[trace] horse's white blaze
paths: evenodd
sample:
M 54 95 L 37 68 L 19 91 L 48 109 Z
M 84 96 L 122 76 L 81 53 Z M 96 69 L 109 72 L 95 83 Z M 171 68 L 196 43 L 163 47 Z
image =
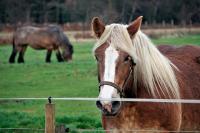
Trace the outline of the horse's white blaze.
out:
M 114 83 L 115 76 L 116 62 L 117 59 L 119 55 L 118 51 L 110 45 L 105 51 L 105 57 L 104 68 L 105 66 L 104 71 L 104 75 L 103 80 L 105 81 L 109 81 Z M 117 92 L 115 88 L 111 86 L 105 85 L 101 87 L 101 92 L 100 90 L 99 98 L 102 98 L 109 99 L 113 97 L 117 97 Z M 102 101 L 101 100 L 102 104 L 107 104 L 111 101 Z

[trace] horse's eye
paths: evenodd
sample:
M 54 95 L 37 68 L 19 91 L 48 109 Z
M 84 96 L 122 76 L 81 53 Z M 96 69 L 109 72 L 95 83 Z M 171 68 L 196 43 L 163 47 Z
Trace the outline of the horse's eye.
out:
M 129 56 L 127 56 L 124 60 L 125 62 L 130 61 L 133 59 Z

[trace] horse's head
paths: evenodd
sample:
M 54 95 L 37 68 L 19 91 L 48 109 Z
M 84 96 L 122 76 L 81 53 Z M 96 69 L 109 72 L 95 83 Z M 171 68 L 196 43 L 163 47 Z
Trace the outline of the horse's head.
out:
M 65 61 L 69 61 L 72 60 L 73 48 L 73 47 L 66 35 L 63 33 L 62 37 L 63 35 L 62 40 L 62 56 Z
M 119 40 L 113 40 L 116 39 L 122 39 L 117 37 L 119 33 L 117 33 L 115 38 L 108 37 L 106 40 L 104 40 L 102 44 L 98 46 L 94 49 L 94 54 L 96 58 L 98 67 L 99 92 L 99 96 L 100 100 L 96 102 L 97 107 L 101 110 L 103 114 L 108 115 L 114 115 L 118 113 L 120 109 L 121 105 L 121 101 L 114 101 L 110 100 L 113 98 L 117 99 L 127 95 L 125 92 L 125 89 L 130 82 L 129 80 L 132 78 L 133 74 L 134 67 L 136 64 L 132 56 L 120 47 L 116 47 L 120 45 L 126 45 L 124 44 L 116 44 L 115 46 L 115 43 L 121 43 L 121 41 Z M 105 36 L 105 35 L 107 31 L 105 31 L 106 28 L 102 21 L 98 18 L 94 18 L 92 22 L 92 28 L 95 35 L 100 41 L 101 37 Z M 139 17 L 132 23 L 126 28 L 128 37 L 130 38 L 134 37 L 135 33 L 139 30 L 142 20 L 142 17 Z M 112 32 L 117 32 L 117 30 L 113 29 Z
M 74 47 L 70 44 L 71 45 L 66 45 L 66 46 L 63 50 L 62 54 L 63 58 L 65 61 L 69 61 L 72 60 L 73 48 Z

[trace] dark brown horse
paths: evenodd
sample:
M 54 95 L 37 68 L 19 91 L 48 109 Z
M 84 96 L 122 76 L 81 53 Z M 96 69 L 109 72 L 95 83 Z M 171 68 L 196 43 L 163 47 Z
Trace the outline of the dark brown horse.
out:
M 200 53 L 200 47 L 194 46 L 185 46 L 181 47 L 167 46 L 168 45 L 155 47 L 148 37 L 140 30 L 140 28 L 142 21 L 142 17 L 138 17 L 134 22 L 129 25 L 113 24 L 105 26 L 103 22 L 98 18 L 94 18 L 92 22 L 92 26 L 94 33 L 98 40 L 94 48 L 94 54 L 96 58 L 98 66 L 99 93 L 100 100 L 96 103 L 98 108 L 102 111 L 102 124 L 106 132 L 129 132 L 133 130 L 148 130 L 148 132 L 168 132 L 172 131 L 179 132 L 188 130 L 193 131 L 200 130 L 200 105 L 196 104 L 166 103 L 149 103 L 145 102 L 141 103 L 129 102 L 113 101 L 110 99 L 115 98 L 120 99 L 121 97 L 130 98 L 141 98 L 176 99 L 200 99 L 200 65 L 199 61 Z
M 15 57 L 19 51 L 18 63 L 23 63 L 24 61 L 24 54 L 26 50 L 27 46 L 29 46 L 37 50 L 41 50 L 46 49 L 47 51 L 46 58 L 46 62 L 51 62 L 51 55 L 53 50 L 56 51 L 56 56 L 58 61 L 61 62 L 65 60 L 65 61 L 72 60 L 73 48 L 73 47 L 67 37 L 63 32 L 58 26 L 52 25 L 53 26 L 49 26 L 41 28 L 29 26 L 22 27 L 17 29 L 15 33 L 14 31 L 13 38 L 13 49 L 10 57 L 9 60 L 10 63 L 14 63 L 15 61 Z M 62 49 L 62 54 L 60 53 L 60 49 Z

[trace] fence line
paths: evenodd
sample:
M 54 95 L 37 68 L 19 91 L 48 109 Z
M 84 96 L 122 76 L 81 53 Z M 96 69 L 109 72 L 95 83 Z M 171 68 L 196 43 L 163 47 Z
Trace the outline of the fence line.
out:
M 50 98 L 51 100 L 58 101 L 95 101 L 99 100 L 106 101 L 116 101 L 133 102 L 146 102 L 163 103 L 185 103 L 196 104 L 200 104 L 200 100 L 194 99 L 150 99 L 134 98 L 113 98 L 109 99 L 101 98 L 86 98 L 76 97 L 72 98 L 74 97 L 69 98 L 71 97 L 63 98 L 52 98 L 54 97 Z M 15 101 L 20 100 L 49 100 L 49 98 L 0 98 L 0 101 L 11 100 L 11 101 L 13 100 L 17 100 Z
M 74 129 L 75 131 L 82 132 L 114 132 L 119 131 L 117 132 L 121 131 L 123 132 L 123 131 L 127 132 L 136 133 L 141 132 L 145 132 L 150 133 L 148 132 L 152 132 L 156 133 L 154 132 L 162 133 L 160 132 L 165 132 L 167 131 L 166 130 L 155 130 L 151 129 L 153 130 L 149 129 L 148 131 L 148 129 L 146 130 L 142 129 L 144 130 L 137 129 L 139 130 L 135 129 L 136 130 L 132 129 L 134 130 L 128 129 L 119 129 L 113 130 L 115 129 L 111 130 L 105 130 L 101 129 L 103 130 L 99 129 L 95 130 L 96 129 L 92 130 L 94 129 L 76 129 L 78 130 Z M 200 131 L 196 130 L 197 131 L 180 131 L 178 132 L 185 133 L 199 133 Z M 177 131 L 168 131 L 166 132 L 168 132 L 177 133 Z
M 141 129 L 143 130 L 137 129 L 132 129 L 134 130 L 128 129 L 119 129 L 113 130 L 115 129 L 111 130 L 113 129 L 109 130 L 99 129 L 69 129 L 69 133 L 71 131 L 77 131 L 81 133 L 84 132 L 93 132 L 91 133 L 96 132 L 111 132 L 120 131 L 124 132 L 123 131 L 135 133 L 144 132 L 148 132 L 146 133 L 151 132 L 158 132 L 158 133 L 162 132 L 166 132 L 167 131 L 162 130 L 158 130 L 148 129 L 150 130 L 146 129 L 148 130 Z M 0 128 L 0 132 L 2 130 L 20 130 L 31 131 L 29 130 L 36 131 L 45 131 L 45 129 L 41 129 L 27 128 Z M 178 132 L 185 133 L 199 133 L 200 131 L 196 130 L 192 131 L 180 131 Z M 177 133 L 177 131 L 169 131 L 167 132 Z
M 0 132 L 2 130 L 26 130 L 39 131 L 44 131 L 46 129 L 42 129 L 32 128 L 0 128 Z

